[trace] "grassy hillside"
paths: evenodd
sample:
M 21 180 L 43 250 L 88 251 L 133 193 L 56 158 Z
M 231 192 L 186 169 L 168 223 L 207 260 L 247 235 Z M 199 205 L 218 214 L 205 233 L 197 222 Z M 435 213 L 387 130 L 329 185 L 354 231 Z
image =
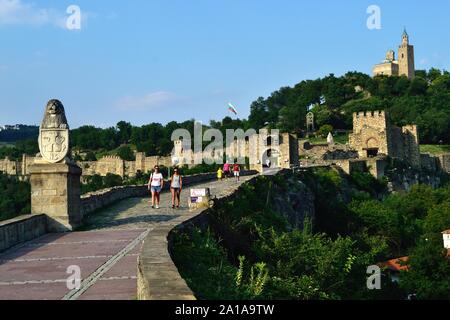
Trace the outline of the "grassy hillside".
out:
M 436 155 L 447 153 L 450 153 L 450 145 L 421 145 L 420 148 L 421 153 L 428 153 Z

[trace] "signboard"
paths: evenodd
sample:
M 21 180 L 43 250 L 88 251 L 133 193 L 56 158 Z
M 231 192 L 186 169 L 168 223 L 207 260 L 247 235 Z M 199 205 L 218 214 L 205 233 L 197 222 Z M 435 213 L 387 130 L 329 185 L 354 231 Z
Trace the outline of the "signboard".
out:
M 191 203 L 198 203 L 199 198 L 197 197 L 191 197 Z
M 191 193 L 190 196 L 193 197 L 205 197 L 209 195 L 209 189 L 207 189 L 203 188 L 205 189 L 191 189 L 190 192 Z

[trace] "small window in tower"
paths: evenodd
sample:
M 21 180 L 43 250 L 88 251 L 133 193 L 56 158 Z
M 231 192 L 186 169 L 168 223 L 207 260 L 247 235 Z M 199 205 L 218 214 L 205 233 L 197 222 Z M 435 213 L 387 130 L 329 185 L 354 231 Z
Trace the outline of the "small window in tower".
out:
M 402 54 L 402 58 L 404 58 L 404 54 Z

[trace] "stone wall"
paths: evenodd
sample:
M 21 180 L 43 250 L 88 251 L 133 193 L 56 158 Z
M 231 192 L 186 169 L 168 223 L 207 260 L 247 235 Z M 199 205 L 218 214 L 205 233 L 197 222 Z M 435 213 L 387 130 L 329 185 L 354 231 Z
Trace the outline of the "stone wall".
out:
M 334 162 L 337 166 L 341 168 L 344 172 L 350 175 L 355 172 L 366 172 L 367 170 L 367 162 L 364 160 L 339 160 Z
M 364 112 L 354 113 L 353 118 L 353 132 L 349 137 L 349 143 L 351 148 L 357 151 L 360 158 L 366 158 L 378 155 L 388 156 L 402 160 L 417 168 L 420 167 L 419 139 L 417 126 L 413 125 L 405 126 L 401 128 L 395 126 L 390 123 L 388 115 L 383 111 L 375 111 L 373 112 Z
M 443 154 L 438 156 L 439 167 L 445 172 L 449 172 L 450 174 L 450 154 Z
M 439 170 L 439 158 L 431 155 L 429 154 L 421 154 L 421 164 L 422 168 L 429 171 L 436 172 Z
M 377 149 L 379 154 L 389 155 L 388 128 L 388 123 L 386 115 L 384 111 L 377 111 L 375 112 L 361 112 L 353 114 L 353 132 L 349 137 L 349 144 L 354 150 L 358 151 L 359 157 L 363 158 L 367 157 L 367 149 Z
M 4 159 L 0 159 L 0 171 L 1 171 L 9 175 L 25 176 L 29 175 L 29 169 L 34 162 L 36 157 L 32 157 L 24 154 L 22 157 L 22 161 L 14 161 L 7 159 L 9 158 Z
M 370 158 L 372 159 L 368 159 L 366 165 L 371 175 L 377 179 L 380 179 L 384 177 L 386 168 L 388 166 L 388 162 L 386 158 Z
M 20 162 L 10 160 L 7 158 L 5 159 L 0 160 L 0 172 L 2 172 L 8 175 L 19 175 L 21 171 L 21 166 Z
M 43 214 L 38 215 L 25 215 L 12 219 L 0 223 L 0 252 L 5 251 L 13 247 L 34 239 L 39 237 L 43 235 L 47 232 L 47 216 Z

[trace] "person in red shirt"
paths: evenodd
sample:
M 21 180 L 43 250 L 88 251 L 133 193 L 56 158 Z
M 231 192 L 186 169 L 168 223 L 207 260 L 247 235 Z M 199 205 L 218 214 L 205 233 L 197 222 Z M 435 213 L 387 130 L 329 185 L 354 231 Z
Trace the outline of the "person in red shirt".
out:
M 236 182 L 239 182 L 240 180 L 240 168 L 239 164 L 235 163 L 237 164 L 234 164 L 233 169 L 235 179 L 236 177 Z
M 226 162 L 223 167 L 223 171 L 224 175 L 225 178 L 229 178 L 231 173 L 231 168 L 229 163 L 227 162 Z

